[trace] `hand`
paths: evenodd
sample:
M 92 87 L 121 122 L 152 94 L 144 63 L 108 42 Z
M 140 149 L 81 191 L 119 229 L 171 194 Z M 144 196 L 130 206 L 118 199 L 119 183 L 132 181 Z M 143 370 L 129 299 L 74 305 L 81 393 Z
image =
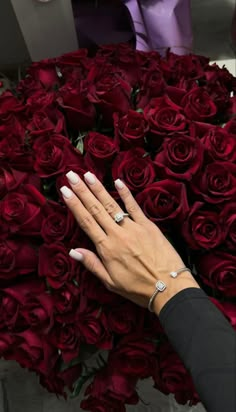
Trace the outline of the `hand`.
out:
M 122 212 L 121 208 L 109 194 L 95 176 L 89 172 L 85 174 L 85 183 L 73 172 L 68 172 L 67 177 L 72 190 L 65 186 L 61 188 L 65 202 L 72 212 L 80 226 L 87 234 L 95 244 L 98 255 L 86 249 L 70 250 L 70 256 L 82 262 L 86 268 L 97 276 L 109 290 L 113 291 L 143 307 L 147 307 L 150 298 L 155 290 L 155 284 L 157 280 L 163 280 L 167 285 L 167 289 L 158 295 L 155 300 L 160 303 L 155 307 L 158 313 L 162 306 L 175 292 L 176 288 L 198 287 L 191 275 L 185 272 L 176 279 L 171 279 L 169 273 L 185 266 L 181 258 L 158 228 L 149 220 L 145 216 L 128 189 L 119 179 L 115 183 L 116 188 L 124 203 L 126 210 L 130 217 L 125 217 L 118 225 L 114 220 L 115 213 Z M 162 299 L 158 297 L 163 294 Z M 181 279 L 182 283 L 177 281 Z

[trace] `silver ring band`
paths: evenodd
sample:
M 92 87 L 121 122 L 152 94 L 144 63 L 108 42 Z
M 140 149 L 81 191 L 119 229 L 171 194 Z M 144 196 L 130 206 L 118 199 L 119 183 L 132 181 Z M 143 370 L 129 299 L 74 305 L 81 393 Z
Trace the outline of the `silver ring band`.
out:
M 127 213 L 120 212 L 116 213 L 114 217 L 114 221 L 117 223 L 121 223 L 119 222 L 123 221 L 124 217 L 129 217 L 129 214 Z

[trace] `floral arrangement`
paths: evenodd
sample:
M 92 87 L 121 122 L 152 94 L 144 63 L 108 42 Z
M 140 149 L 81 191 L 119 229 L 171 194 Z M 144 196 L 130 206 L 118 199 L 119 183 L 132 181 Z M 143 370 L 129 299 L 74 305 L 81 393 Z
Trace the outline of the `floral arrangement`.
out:
M 158 225 L 178 250 L 200 284 L 232 324 L 236 328 L 236 306 L 232 299 L 236 297 L 236 160 L 235 79 L 226 69 L 210 64 L 207 58 L 195 55 L 179 56 L 169 53 L 163 58 L 156 52 L 147 53 L 131 50 L 126 44 L 100 47 L 93 57 L 85 49 L 53 59 L 32 64 L 26 76 L 13 91 L 7 91 L 0 96 L 0 352 L 2 358 L 17 361 L 21 366 L 37 373 L 43 386 L 53 393 L 66 396 L 71 391 L 75 397 L 87 385 L 81 407 L 87 411 L 110 412 L 125 411 L 125 404 L 135 404 L 139 401 L 137 381 L 151 377 L 156 388 L 166 394 L 173 393 L 178 403 L 199 402 L 191 378 L 169 342 L 158 320 L 154 315 L 110 292 L 78 262 L 71 259 L 68 253 L 72 247 L 94 247 L 64 205 L 59 189 L 66 181 L 65 174 L 72 169 L 81 176 L 88 170 L 94 172 L 118 202 L 113 180 L 119 178 L 128 185 L 147 216 Z

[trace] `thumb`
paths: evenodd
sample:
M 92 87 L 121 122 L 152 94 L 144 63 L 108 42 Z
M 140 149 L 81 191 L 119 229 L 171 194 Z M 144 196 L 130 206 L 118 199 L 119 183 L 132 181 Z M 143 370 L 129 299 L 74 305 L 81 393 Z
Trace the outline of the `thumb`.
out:
M 85 267 L 102 281 L 108 289 L 112 289 L 113 285 L 112 279 L 111 278 L 105 267 L 101 261 L 95 253 L 90 251 L 90 250 L 79 248 L 75 249 L 71 249 L 69 253 L 70 257 L 82 263 Z

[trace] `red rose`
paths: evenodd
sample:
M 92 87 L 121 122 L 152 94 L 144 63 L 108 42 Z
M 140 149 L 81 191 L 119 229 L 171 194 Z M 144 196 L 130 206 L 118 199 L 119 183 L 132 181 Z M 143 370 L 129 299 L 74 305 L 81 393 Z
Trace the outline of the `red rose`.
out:
M 87 49 L 78 49 L 78 50 L 64 54 L 63 55 L 58 57 L 57 60 L 57 64 L 60 66 L 72 66 L 72 67 L 81 65 L 81 61 L 85 61 L 85 62 L 90 59 L 87 59 L 88 52 Z
M 25 141 L 25 129 L 23 125 L 19 119 L 18 119 L 14 113 L 9 113 L 2 118 L 2 120 L 0 117 L 0 133 L 1 139 L 4 137 L 9 138 L 10 135 L 12 140 L 14 135 L 14 137 L 19 143 L 23 145 Z
M 46 93 L 44 89 L 40 88 L 40 89 L 36 91 L 33 93 L 31 93 L 27 100 L 27 106 L 28 106 L 31 113 L 33 114 L 37 111 L 40 111 L 45 109 L 48 107 L 53 106 L 55 98 L 55 93 L 51 91 L 47 93 Z
M 72 360 L 78 357 L 79 353 L 80 344 L 79 335 L 77 328 L 72 324 L 56 324 L 48 337 L 50 343 L 54 346 L 61 351 L 61 355 L 63 360 L 65 364 L 69 364 Z
M 163 142 L 164 138 L 172 135 L 178 133 L 182 133 L 186 131 L 188 124 L 186 119 L 180 107 L 174 103 L 165 95 L 165 96 L 153 99 L 151 101 L 148 106 L 144 109 L 144 113 L 145 117 L 148 121 L 150 130 L 148 136 L 148 141 L 153 148 L 159 148 Z
M 20 241 L 6 240 L 0 240 L 0 278 L 2 282 L 10 282 L 12 279 L 35 272 L 37 270 L 38 262 L 38 257 L 35 248 L 27 243 L 21 238 Z
M 86 389 L 85 395 L 89 395 L 95 398 L 102 399 L 112 399 L 117 402 L 120 402 L 130 404 L 137 404 L 139 400 L 136 390 L 137 379 L 132 376 L 126 376 L 119 374 L 116 370 L 111 370 L 107 367 L 98 372 L 95 377 L 93 383 Z
M 113 60 L 115 65 L 120 69 L 121 69 L 122 73 L 126 78 L 126 79 L 131 86 L 134 87 L 136 86 L 139 80 L 141 69 L 141 68 L 138 63 L 138 56 L 136 52 L 136 50 L 130 48 L 130 45 L 127 43 L 122 43 L 117 45 L 116 46 L 115 55 Z M 107 57 L 106 60 L 107 62 Z
M 35 112 L 31 121 L 27 126 L 27 130 L 29 131 L 31 138 L 35 139 L 38 136 L 46 135 L 54 133 L 57 134 L 64 133 L 66 132 L 65 121 L 64 117 L 60 111 L 56 109 L 46 108 Z
M 116 145 L 113 139 L 105 135 L 95 132 L 89 132 L 84 141 L 84 147 L 86 152 L 85 159 L 85 163 L 87 163 L 87 159 L 89 156 L 99 170 L 100 167 L 105 167 L 110 164 L 114 157 L 117 151 Z
M 38 272 L 40 277 L 46 278 L 51 287 L 55 289 L 58 289 L 62 287 L 68 282 L 77 277 L 78 265 L 76 262 L 69 257 L 68 251 L 62 243 L 55 243 L 50 245 L 45 244 L 40 247 L 39 252 L 39 265 Z
M 221 213 L 220 219 L 222 220 L 222 224 L 225 229 L 226 233 L 226 247 L 234 252 L 236 248 L 236 202 L 232 203 L 229 203 L 225 205 Z
M 45 197 L 33 186 L 28 184 L 24 184 L 17 192 L 12 192 L 5 196 L 0 205 L 0 208 L 5 225 L 10 233 L 15 234 L 15 233 L 29 236 L 34 235 L 39 235 L 41 230 L 41 226 L 43 218 L 42 209 L 46 202 Z
M 114 180 L 119 178 L 125 182 L 130 189 L 137 192 L 145 188 L 149 184 L 155 180 L 156 174 L 155 166 L 149 156 L 145 156 L 145 150 L 139 148 L 131 149 L 127 151 L 119 153 L 112 165 L 112 175 Z
M 142 109 L 146 107 L 152 98 L 155 98 L 160 96 L 163 95 L 166 85 L 163 75 L 157 64 L 156 64 L 151 67 L 146 70 L 145 70 L 140 82 L 141 84 L 140 89 L 137 95 L 136 102 L 136 107 L 138 108 L 142 108 Z
M 91 345 L 94 345 L 99 348 L 107 350 L 110 350 L 112 346 L 112 337 L 110 332 L 108 329 L 107 320 L 103 312 L 98 309 L 91 309 L 86 307 L 84 312 L 78 312 L 77 316 L 76 327 L 80 334 L 81 340 Z
M 19 82 L 16 88 L 17 93 L 21 96 L 25 97 L 26 98 L 41 91 L 41 92 L 45 97 L 45 90 L 42 85 L 39 81 L 38 79 L 34 79 L 30 76 L 27 76 Z
M 66 119 L 70 127 L 78 131 L 86 131 L 90 129 L 94 126 L 96 118 L 96 111 L 94 106 L 83 92 L 79 93 L 76 91 L 72 91 L 70 94 L 68 90 L 66 93 L 61 92 L 58 101 L 59 105 L 64 109 Z
M 204 88 L 196 87 L 186 94 L 183 98 L 181 102 L 181 106 L 182 106 L 186 115 L 189 119 L 201 122 L 207 121 L 211 121 L 217 113 L 217 108 L 214 102 Z
M 15 341 L 14 336 L 13 336 L 8 332 L 1 331 L 0 334 L 0 355 L 1 357 L 5 357 L 10 350 L 11 350 L 14 345 Z
M 22 102 L 15 97 L 12 92 L 8 91 L 6 91 L 1 95 L 0 102 L 0 117 L 4 117 L 9 113 L 16 113 L 14 114 L 21 112 L 25 110 L 25 107 Z
M 70 211 L 66 208 L 62 206 L 55 202 L 51 202 L 47 204 L 45 216 L 42 222 L 41 229 L 41 235 L 45 242 L 50 244 L 51 243 L 66 241 L 70 243 L 78 239 L 79 235 L 81 232 L 76 222 L 74 217 Z
M 227 201 L 236 199 L 236 165 L 229 162 L 224 162 L 216 161 L 216 162 L 208 164 L 205 169 L 205 170 L 198 174 L 193 180 L 192 189 L 198 196 L 202 198 L 207 202 L 214 204 L 219 204 Z
M 1 167 L 0 168 L 0 198 L 2 198 L 8 193 L 12 191 L 17 189 L 28 177 L 28 175 L 24 172 L 19 171 L 12 168 L 7 166 Z
M 16 342 L 12 348 L 12 352 L 4 356 L 8 360 L 13 360 L 18 362 L 22 367 L 27 369 L 34 370 L 43 374 L 49 374 L 55 366 L 55 364 L 59 357 L 58 352 L 50 345 L 47 342 L 43 337 L 29 330 L 27 330 L 18 334 L 14 335 Z
M 222 244 L 225 238 L 225 232 L 224 228 L 219 220 L 219 212 L 206 207 L 203 203 L 196 202 L 192 207 L 183 225 L 182 229 L 182 233 L 188 246 L 193 249 L 200 249 L 207 250 L 212 249 Z
M 27 328 L 27 324 L 23 317 L 22 312 L 22 306 L 25 304 L 27 295 L 36 295 L 42 293 L 44 290 L 44 284 L 38 281 L 33 280 L 31 281 L 28 280 L 27 282 L 17 284 L 4 289 L 0 290 L 0 323 L 2 326 L 6 326 L 11 330 L 22 330 Z
M 7 137 L 3 138 L 0 142 L 0 154 L 1 164 L 4 164 L 18 170 L 28 172 L 33 170 L 33 163 L 32 152 L 29 147 L 26 147 L 22 141 L 21 136 L 17 136 L 11 135 L 11 138 Z
M 168 177 L 177 179 L 182 180 L 191 180 L 197 171 L 201 168 L 203 160 L 204 149 L 202 144 L 200 140 L 195 137 L 177 135 L 169 139 L 166 139 L 164 142 L 160 152 L 156 156 L 154 161 L 164 178 Z
M 49 137 L 44 136 L 37 139 L 34 144 L 33 147 L 35 158 L 34 168 L 40 177 L 48 177 L 57 175 L 65 172 L 67 165 L 71 165 L 83 162 L 83 159 L 81 153 L 75 149 L 73 147 L 69 139 L 63 136 L 59 135 L 52 135 Z
M 108 368 L 111 368 L 119 374 L 117 375 L 122 375 L 126 377 L 134 377 L 138 379 L 143 379 L 151 376 L 153 369 L 154 354 L 156 349 L 155 345 L 151 342 L 147 340 L 143 340 L 138 336 L 132 335 L 123 338 L 113 350 L 109 353 L 108 364 Z
M 131 86 L 122 78 L 118 72 L 117 72 L 109 65 L 96 66 L 92 66 L 88 75 L 89 87 L 89 98 L 91 102 L 96 104 L 101 114 L 102 118 L 102 122 L 105 126 L 109 127 L 113 125 L 112 117 L 113 113 L 117 112 L 123 115 L 127 113 L 131 106 Z
M 228 70 L 226 67 L 220 68 L 215 62 L 214 64 L 210 64 L 206 66 L 205 71 L 205 76 L 207 83 L 214 85 L 218 84 L 226 86 L 228 90 L 232 90 L 233 82 L 234 77 L 233 76 Z
M 142 113 L 139 113 L 132 110 L 129 110 L 125 116 L 120 116 L 115 112 L 114 117 L 115 139 L 119 146 L 122 150 L 126 150 L 130 148 L 139 147 L 144 147 L 145 141 L 145 137 L 147 133 L 148 129 L 148 125 Z
M 205 57 L 189 54 L 191 55 L 185 55 L 181 56 L 173 53 L 168 51 L 167 56 L 167 65 L 165 59 L 161 64 L 164 70 L 165 74 L 168 79 L 170 83 L 177 83 L 180 79 L 184 77 L 192 79 L 198 79 L 203 77 L 204 73 L 204 68 L 209 64 L 209 59 Z
M 230 161 L 234 162 L 236 159 L 236 140 L 234 135 L 229 133 L 226 128 L 216 127 L 212 127 L 203 137 L 201 141 L 205 148 L 205 153 L 207 157 L 215 161 Z
M 185 186 L 183 183 L 172 180 L 167 179 L 147 185 L 145 189 L 136 196 L 136 201 L 138 202 L 146 216 L 151 220 L 162 227 L 168 225 L 173 224 L 172 221 L 179 223 L 185 218 L 187 214 L 189 209 L 186 192 Z
M 53 304 L 57 313 L 62 315 L 62 316 L 68 313 L 73 313 L 76 311 L 78 303 L 78 296 L 80 292 L 80 289 L 71 283 L 53 292 L 52 298 Z M 58 319 L 58 314 L 57 317 Z
M 18 301 L 13 297 L 9 294 L 7 289 L 5 289 L 0 291 L 0 327 L 2 330 L 5 326 L 9 330 L 11 330 L 17 327 L 21 326 L 22 320 L 21 314 L 20 311 L 20 305 Z
M 159 362 L 158 373 L 154 375 L 154 379 L 156 387 L 160 390 L 167 395 L 173 393 L 178 403 L 182 404 L 186 404 L 190 399 L 190 405 L 193 405 L 199 402 L 199 398 L 195 391 L 193 384 L 192 379 L 190 375 L 186 370 L 183 364 L 180 359 L 168 343 L 164 343 L 166 344 L 161 345 L 159 353 Z
M 143 324 L 143 320 L 142 311 L 131 303 L 130 302 L 126 302 L 122 304 L 114 305 L 114 301 L 112 307 L 109 305 L 107 309 L 107 321 L 109 330 L 117 334 L 124 335 L 137 331 L 137 327 L 142 328 Z
M 52 328 L 54 323 L 54 312 L 53 303 L 50 295 L 44 291 L 42 292 L 38 291 L 33 295 L 31 290 L 29 292 L 25 299 L 21 312 L 22 316 L 24 317 L 28 324 L 28 326 L 31 330 L 39 332 L 40 330 L 43 334 L 47 334 Z
M 56 61 L 52 59 L 48 59 L 47 61 L 46 59 L 39 62 L 35 62 L 29 67 L 27 71 L 29 75 L 30 76 L 37 81 L 39 81 L 45 89 L 51 89 L 57 85 L 59 84 L 59 78 L 56 69 Z
M 80 292 L 86 296 L 91 302 L 95 302 L 102 305 L 115 305 L 121 303 L 122 298 L 117 294 L 113 293 L 106 288 L 101 281 L 97 278 L 90 272 L 83 268 L 80 274 Z
M 98 398 L 90 397 L 82 401 L 80 405 L 81 409 L 96 412 L 126 412 L 126 410 L 125 406 L 122 402 L 118 401 L 115 399 L 109 399 L 106 397 L 102 398 Z
M 217 109 L 218 114 L 219 113 L 223 113 L 223 112 L 227 114 L 228 110 L 226 111 L 230 103 L 230 92 L 225 86 L 218 83 L 214 83 L 212 84 L 207 84 L 206 89 L 207 92 L 209 96 L 214 103 Z M 223 117 L 226 118 L 227 120 L 228 115 Z
M 232 297 L 236 297 L 236 256 L 229 254 L 225 252 L 218 251 L 214 251 L 210 253 L 205 255 L 197 260 L 196 264 L 198 272 L 201 277 L 206 284 L 224 294 L 224 296 Z

